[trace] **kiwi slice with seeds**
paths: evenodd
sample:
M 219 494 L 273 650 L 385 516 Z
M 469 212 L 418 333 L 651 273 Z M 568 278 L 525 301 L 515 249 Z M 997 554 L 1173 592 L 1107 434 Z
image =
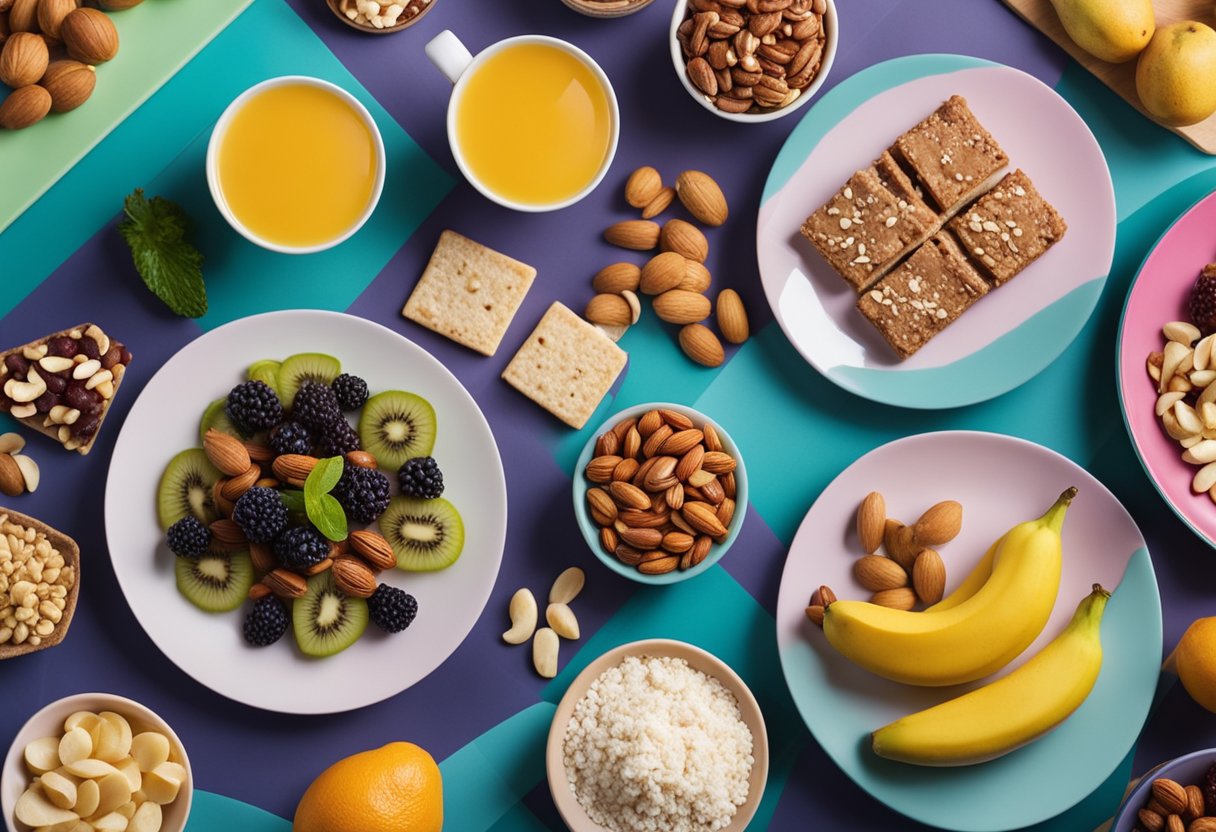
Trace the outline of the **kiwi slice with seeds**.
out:
M 281 362 L 270 359 L 263 359 L 255 362 L 247 368 L 246 375 L 248 380 L 256 381 L 260 380 L 267 384 L 278 393 L 277 383 Z
M 441 570 L 455 562 L 463 551 L 464 529 L 460 514 L 450 502 L 442 498 L 428 500 L 399 496 L 392 499 L 379 521 L 381 532 L 389 542 L 396 556 L 398 569 L 419 572 Z
M 434 409 L 426 399 L 410 392 L 393 390 L 377 394 L 366 402 L 360 416 L 358 431 L 362 447 L 375 457 L 380 468 L 397 471 L 408 459 L 430 455 L 436 439 L 437 423 Z
M 214 429 L 220 432 L 239 438 L 244 438 L 241 432 L 226 414 L 226 397 L 214 401 L 206 408 L 200 421 L 199 434 L 201 442 L 208 429 Z
M 330 570 L 309 578 L 306 594 L 292 601 L 293 631 L 299 648 L 305 655 L 321 658 L 333 655 L 347 648 L 357 640 L 366 629 L 369 618 L 368 606 L 364 599 L 350 596 L 338 589 Z
M 331 356 L 318 353 L 302 353 L 287 357 L 277 369 L 277 381 L 273 385 L 285 409 L 289 409 L 296 393 L 305 382 L 310 381 L 328 385 L 341 373 L 341 365 L 339 360 Z
M 219 517 L 212 498 L 213 485 L 222 475 L 213 466 L 201 448 L 192 448 L 179 453 L 170 460 L 159 482 L 157 493 L 157 503 L 158 519 L 162 529 L 166 530 L 176 521 L 192 514 L 207 525 Z
M 228 554 L 208 553 L 197 559 L 175 558 L 175 573 L 178 590 L 194 605 L 207 612 L 224 612 L 238 608 L 245 600 L 254 581 L 254 572 L 252 562 L 248 552 Z

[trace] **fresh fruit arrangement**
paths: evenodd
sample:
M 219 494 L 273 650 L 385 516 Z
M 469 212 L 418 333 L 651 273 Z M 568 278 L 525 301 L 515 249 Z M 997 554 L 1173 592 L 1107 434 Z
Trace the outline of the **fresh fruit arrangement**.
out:
M 537 629 L 538 609 L 535 597 L 527 587 L 521 588 L 514 593 L 509 604 L 508 614 L 512 625 L 501 637 L 506 644 L 517 645 L 533 639 L 533 665 L 541 678 L 554 678 L 557 673 L 560 639 L 579 640 L 580 634 L 577 618 L 569 605 L 582 591 L 585 581 L 584 571 L 576 566 L 563 571 L 554 582 L 549 592 L 545 618 L 548 627 Z
M 1201 785 L 1193 784 L 1184 785 L 1170 778 L 1158 778 L 1152 781 L 1149 797 L 1145 804 L 1137 813 L 1138 824 L 1136 829 L 1148 832 L 1171 832 L 1184 829 L 1188 832 L 1216 832 L 1216 764 L 1207 770 Z
M 175 802 L 182 790 L 189 788 L 187 771 L 176 755 L 169 738 L 157 731 L 134 732 L 131 723 L 119 713 L 79 711 L 66 718 L 62 735 L 39 738 L 24 747 L 25 768 L 34 779 L 15 804 L 15 820 L 32 828 L 107 832 L 122 830 L 129 832 L 159 832 L 163 823 L 162 807 Z
M 170 550 L 177 556 L 175 570 L 178 588 L 196 606 L 210 612 L 230 611 L 251 600 L 243 625 L 244 639 L 252 646 L 266 646 L 279 640 L 291 628 L 300 651 L 315 658 L 332 655 L 355 643 L 371 621 L 387 633 L 408 629 L 419 609 L 415 597 L 377 579 L 378 572 L 395 566 L 406 571 L 432 571 L 450 566 L 461 554 L 464 536 L 462 520 L 454 505 L 442 498 L 443 476 L 431 453 L 438 430 L 434 410 L 425 399 L 403 390 L 371 394 L 362 378 L 342 372 L 340 361 L 328 355 L 308 353 L 250 364 L 244 381 L 206 408 L 200 424 L 202 447 L 184 450 L 169 462 L 158 489 L 158 514 Z M 382 469 L 397 471 L 397 495 Z M 345 417 L 346 412 L 359 412 L 357 431 Z

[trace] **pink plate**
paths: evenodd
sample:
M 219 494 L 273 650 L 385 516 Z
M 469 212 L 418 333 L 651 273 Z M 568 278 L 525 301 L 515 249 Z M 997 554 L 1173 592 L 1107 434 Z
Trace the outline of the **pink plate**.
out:
M 1186 307 L 1190 289 L 1203 266 L 1216 260 L 1216 192 L 1195 203 L 1167 230 L 1144 261 L 1128 295 L 1120 328 L 1117 375 L 1124 418 L 1134 447 L 1153 484 L 1178 516 L 1210 545 L 1216 546 L 1216 505 L 1207 494 L 1193 494 L 1190 485 L 1197 468 L 1181 460 L 1182 448 L 1166 434 L 1154 411 L 1158 393 L 1145 368 L 1148 354 L 1163 350 L 1162 326 L 1171 321 L 1189 319 Z

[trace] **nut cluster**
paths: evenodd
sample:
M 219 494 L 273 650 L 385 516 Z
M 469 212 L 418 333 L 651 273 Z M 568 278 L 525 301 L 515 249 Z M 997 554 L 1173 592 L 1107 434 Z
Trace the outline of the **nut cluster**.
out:
M 78 108 L 92 95 L 96 83 L 95 66 L 113 59 L 120 49 L 116 27 L 105 13 L 94 8 L 81 8 L 81 0 L 0 0 L 0 81 L 14 89 L 0 104 L 0 129 L 23 129 L 41 121 L 49 112 L 62 113 Z M 99 4 L 110 12 L 137 6 L 143 0 L 104 0 Z
M 59 441 L 65 449 L 87 453 L 132 357 L 124 345 L 111 339 L 96 325 L 87 325 L 62 332 L 8 353 L 0 367 L 0 378 L 4 382 L 0 394 L 0 410 L 6 410 L 15 418 L 29 421 L 41 414 L 41 421 L 31 423 Z
M 640 417 L 623 420 L 596 440 L 594 455 L 583 473 L 592 484 L 585 496 L 590 517 L 600 527 L 599 542 L 604 551 L 644 574 L 657 575 L 690 568 L 703 562 L 712 544 L 725 542 L 736 508 L 735 458 L 726 452 L 714 427 L 707 423 L 698 428 L 689 417 L 672 409 L 650 410 Z
M 762 113 L 790 105 L 809 87 L 820 69 L 825 39 L 824 24 L 827 0 L 689 0 L 685 19 L 677 29 L 677 37 L 685 59 L 689 81 L 718 109 L 731 113 Z
M 23 493 L 36 491 L 40 481 L 40 468 L 30 456 L 20 453 L 25 447 L 25 440 L 17 433 L 0 433 L 0 492 L 11 497 L 19 496 Z
M 10 643 L 37 646 L 54 632 L 63 617 L 69 592 L 75 583 L 75 568 L 66 564 L 63 556 L 41 531 L 10 521 L 8 514 L 0 514 L 0 645 Z
M 376 29 L 389 29 L 403 25 L 420 15 L 433 0 L 390 0 L 390 2 L 377 2 L 377 0 L 341 0 L 337 8 L 347 19 L 359 25 L 366 26 Z
M 537 629 L 538 607 L 532 592 L 526 587 L 517 590 L 510 602 L 508 611 L 512 627 L 501 635 L 507 644 L 518 645 L 532 639 L 533 664 L 538 674 L 544 678 L 556 677 L 561 639 L 578 640 L 580 636 L 578 621 L 570 605 L 583 589 L 585 578 L 584 571 L 577 567 L 569 567 L 560 574 L 550 589 L 545 617 L 548 627 Z
M 1169 778 L 1158 778 L 1152 782 L 1150 798 L 1138 812 L 1136 832 L 1216 832 L 1216 808 L 1207 803 L 1203 789 L 1197 785 L 1183 785 Z
M 878 491 L 869 493 L 860 503 L 856 517 L 857 538 L 864 553 L 854 564 L 853 573 L 858 584 L 871 593 L 870 603 L 902 610 L 913 610 L 919 603 L 929 607 L 942 599 L 946 581 L 946 569 L 937 548 L 949 542 L 961 531 L 962 505 L 952 500 L 938 502 L 925 511 L 913 525 L 909 526 L 886 515 L 885 499 Z M 821 587 L 812 598 L 806 610 L 807 617 L 822 627 L 824 609 L 836 596 L 826 587 Z
M 708 175 L 699 171 L 681 172 L 673 187 L 665 187 L 657 169 L 646 165 L 632 173 L 625 186 L 625 199 L 631 206 L 642 209 L 642 219 L 618 222 L 605 230 L 604 237 L 610 244 L 637 251 L 661 250 L 641 267 L 629 262 L 614 263 L 598 271 L 591 284 L 597 293 L 587 305 L 584 316 L 618 339 L 642 314 L 638 293 L 653 296 L 653 309 L 660 319 L 682 327 L 677 338 L 685 354 L 703 366 L 717 367 L 724 361 L 724 350 L 717 336 L 701 322 L 711 315 L 711 302 L 706 294 L 713 278 L 704 264 L 710 250 L 707 238 L 696 225 L 681 219 L 670 219 L 661 226 L 650 218 L 664 211 L 677 197 L 692 216 L 712 228 L 724 224 L 729 210 L 720 186 Z M 742 300 L 736 291 L 724 288 L 717 297 L 718 325 L 724 339 L 738 345 L 749 337 L 749 326 Z
M 1207 493 L 1216 501 L 1216 383 L 1216 362 L 1212 353 L 1216 334 L 1201 338 L 1201 331 L 1190 322 L 1176 321 L 1165 324 L 1162 331 L 1166 341 L 1162 352 L 1151 353 L 1147 360 L 1147 371 L 1157 387 L 1158 396 L 1155 411 L 1166 433 L 1183 447 L 1182 460 L 1190 464 L 1201 466 L 1192 479 L 1192 489 L 1196 494 Z
M 213 545 L 221 550 L 249 552 L 254 568 L 261 580 L 250 589 L 250 600 L 257 600 L 272 594 L 285 600 L 301 597 L 307 592 L 307 578 L 332 569 L 335 583 L 346 595 L 369 598 L 377 589 L 376 574 L 396 565 L 396 557 L 387 539 L 377 532 L 369 530 L 353 530 L 345 541 L 331 542 L 329 556 L 309 568 L 297 571 L 280 564 L 269 544 L 251 542 L 231 516 L 237 500 L 253 486 L 276 488 L 283 484 L 302 488 L 308 475 L 318 462 L 316 457 L 293 454 L 275 456 L 270 448 L 259 443 L 241 440 L 211 428 L 204 436 L 204 450 L 212 464 L 224 475 L 213 485 L 212 500 L 221 517 L 208 525 Z M 352 451 L 346 455 L 347 462 L 362 467 L 377 467 L 374 457 L 365 451 Z

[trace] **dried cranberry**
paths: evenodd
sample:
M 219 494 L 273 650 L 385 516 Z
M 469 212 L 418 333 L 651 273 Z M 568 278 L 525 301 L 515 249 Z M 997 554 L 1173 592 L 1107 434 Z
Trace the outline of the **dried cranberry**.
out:
M 8 370 L 15 377 L 24 380 L 30 366 L 30 362 L 18 353 L 12 353 L 5 358 L 5 364 Z
M 48 354 L 52 356 L 67 357 L 73 357 L 80 351 L 76 341 L 66 336 L 59 336 L 48 341 Z
M 102 367 L 108 370 L 113 368 L 116 364 L 120 363 L 122 348 L 116 345 L 111 345 L 105 354 L 100 359 Z
M 79 338 L 78 345 L 81 351 L 90 359 L 96 359 L 100 357 L 100 352 L 97 343 L 91 338 Z
M 130 363 L 132 359 L 132 355 L 125 345 L 121 345 L 121 363 L 125 365 Z
M 47 413 L 56 405 L 60 403 L 58 396 L 48 390 L 38 397 L 34 402 L 37 411 L 41 413 Z
M 68 385 L 68 381 L 66 377 L 62 375 L 56 375 L 48 373 L 43 373 L 42 377 L 46 384 L 48 391 L 57 395 L 62 395 Z
M 85 380 L 73 380 L 68 385 L 63 397 L 64 403 L 71 407 L 84 411 L 101 401 L 101 396 L 94 390 L 85 390 Z
M 85 438 L 92 436 L 97 430 L 101 417 L 100 410 L 93 412 L 83 412 L 71 428 L 72 437 Z

